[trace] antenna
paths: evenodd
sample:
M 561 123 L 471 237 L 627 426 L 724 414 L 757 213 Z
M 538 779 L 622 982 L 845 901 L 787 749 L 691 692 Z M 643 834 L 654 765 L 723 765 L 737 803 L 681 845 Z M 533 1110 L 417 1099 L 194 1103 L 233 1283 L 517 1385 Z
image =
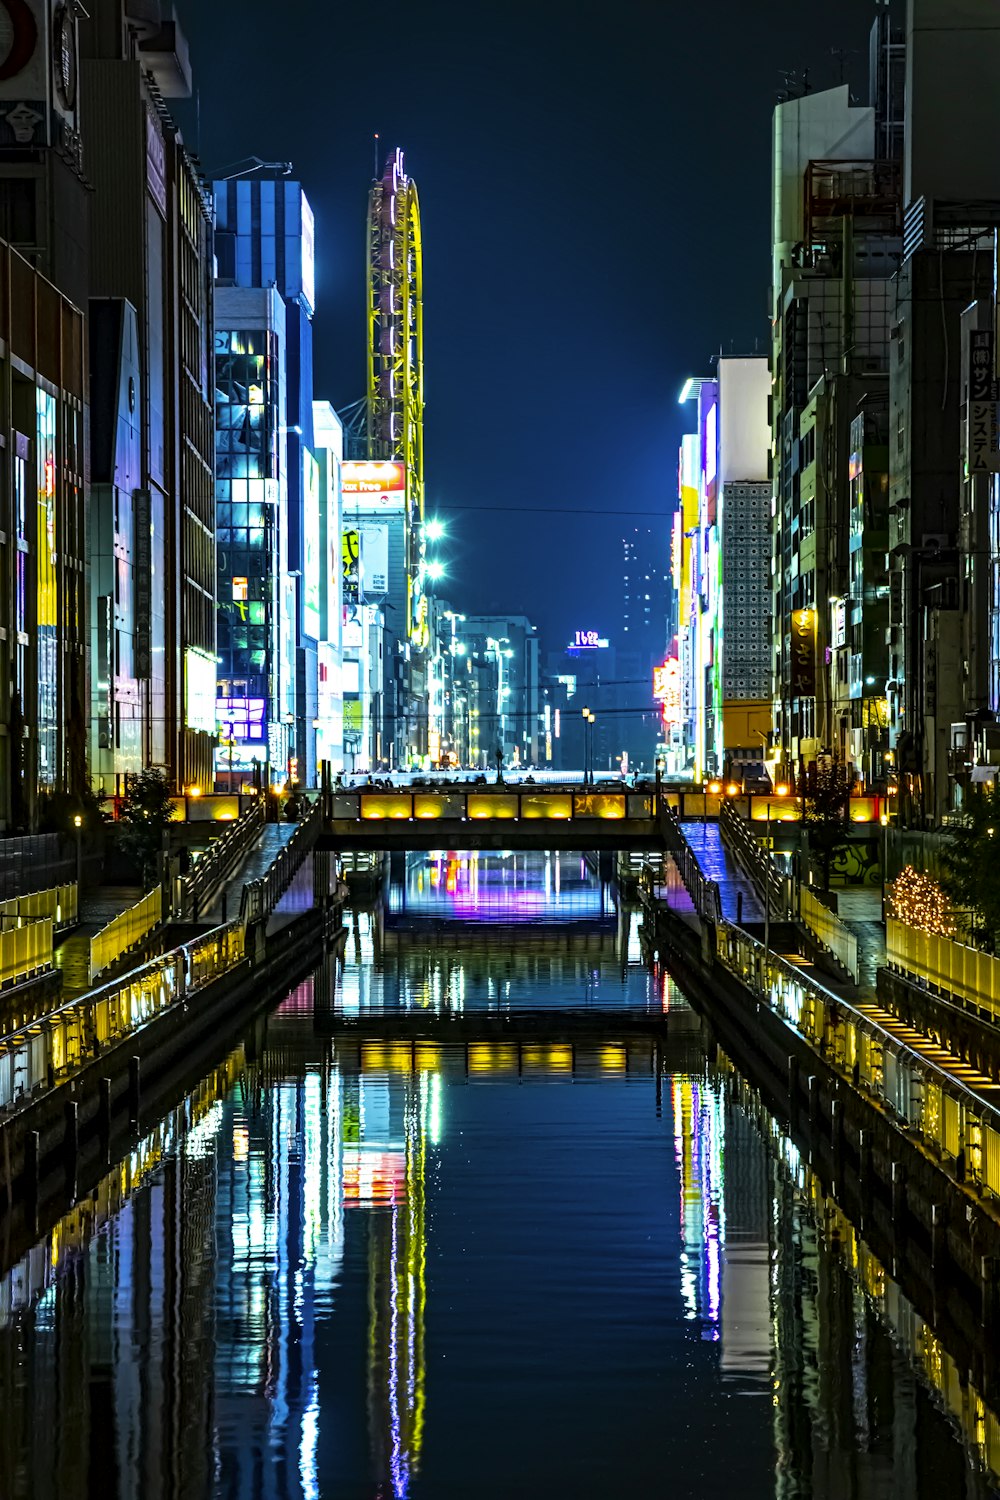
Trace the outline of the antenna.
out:
M 373 138 L 373 151 L 374 167 L 373 180 L 377 180 L 379 176 L 379 143 L 380 137 L 379 132 L 375 131 Z

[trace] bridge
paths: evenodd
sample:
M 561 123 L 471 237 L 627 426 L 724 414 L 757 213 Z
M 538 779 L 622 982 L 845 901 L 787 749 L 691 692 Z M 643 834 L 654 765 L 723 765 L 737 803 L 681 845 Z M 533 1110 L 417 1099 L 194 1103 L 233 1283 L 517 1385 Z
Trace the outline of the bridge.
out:
M 565 787 L 550 784 L 507 786 L 501 783 L 487 786 L 465 784 L 428 788 L 378 788 L 326 793 L 320 845 L 343 851 L 374 849 L 427 852 L 439 849 L 588 851 L 666 848 L 664 820 L 671 817 L 666 799 L 652 790 Z

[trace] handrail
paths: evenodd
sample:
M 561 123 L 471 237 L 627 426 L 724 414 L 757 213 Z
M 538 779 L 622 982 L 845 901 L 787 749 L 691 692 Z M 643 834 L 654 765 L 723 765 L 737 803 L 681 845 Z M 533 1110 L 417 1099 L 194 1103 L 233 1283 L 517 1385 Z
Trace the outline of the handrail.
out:
M 927 988 L 952 997 L 960 1003 L 988 1013 L 993 1021 L 1000 1020 L 1000 959 L 986 952 L 942 935 L 914 928 L 890 916 L 886 923 L 886 958 L 889 969 L 908 977 Z
M 123 977 L 67 1003 L 0 1039 L 0 1114 L 27 1105 L 38 1092 L 65 1080 L 100 1055 L 106 1047 L 117 1044 L 166 1010 L 181 1003 L 216 978 L 234 969 L 245 960 L 244 928 L 236 920 L 143 965 Z
M 667 849 L 674 859 L 684 884 L 699 916 L 705 921 L 717 924 L 722 918 L 722 904 L 718 883 L 705 876 L 691 847 L 684 836 L 680 820 L 662 792 L 657 801 L 658 824 Z
M 51 916 L 38 920 L 25 922 L 6 930 L 0 930 L 0 989 L 53 969 L 53 922 Z
M 197 919 L 198 910 L 203 910 L 219 884 L 233 874 L 237 866 L 253 846 L 265 824 L 263 800 L 259 799 L 239 818 L 227 825 L 199 858 L 190 873 L 180 879 L 180 895 L 174 904 L 174 915 L 180 920 Z
M 318 799 L 310 804 L 308 812 L 298 823 L 290 839 L 279 851 L 265 875 L 244 885 L 241 899 L 240 920 L 244 926 L 265 921 L 272 913 L 297 872 L 304 858 L 314 847 L 323 825 L 323 800 Z
M 958 1181 L 970 1180 L 992 1196 L 1000 1198 L 1000 1110 L 930 1058 L 926 1058 L 839 996 L 826 989 L 734 925 L 724 921 L 717 927 L 717 954 L 722 964 L 788 1025 L 792 1026 L 845 1082 L 868 1093 L 905 1128 L 916 1134 L 934 1153 L 946 1171 Z
M 723 801 L 720 807 L 718 820 L 720 833 L 751 881 L 760 900 L 764 902 L 766 889 L 772 915 L 778 920 L 794 919 L 795 909 L 793 886 L 790 878 L 779 871 L 769 853 L 750 832 L 744 819 L 730 801 Z

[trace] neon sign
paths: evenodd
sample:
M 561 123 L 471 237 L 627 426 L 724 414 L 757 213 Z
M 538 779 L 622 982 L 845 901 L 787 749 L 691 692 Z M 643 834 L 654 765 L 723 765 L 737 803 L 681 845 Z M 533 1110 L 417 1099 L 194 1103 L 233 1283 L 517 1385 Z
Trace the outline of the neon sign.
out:
M 606 649 L 610 646 L 608 639 L 599 637 L 598 631 L 588 630 L 583 631 L 577 630 L 575 634 L 575 639 L 570 644 L 569 650 L 588 649 Z

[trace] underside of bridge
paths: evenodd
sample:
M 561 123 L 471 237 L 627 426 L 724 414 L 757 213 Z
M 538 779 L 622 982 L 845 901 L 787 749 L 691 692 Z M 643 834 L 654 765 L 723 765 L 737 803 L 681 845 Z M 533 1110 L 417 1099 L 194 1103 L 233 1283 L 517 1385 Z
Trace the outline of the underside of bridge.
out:
M 328 822 L 317 845 L 339 851 L 400 851 L 429 852 L 441 850 L 531 851 L 576 852 L 661 849 L 664 843 L 658 823 L 652 819 L 575 819 L 565 822 L 554 819 L 427 819 L 397 820 L 391 818 L 366 821 L 334 819 Z

